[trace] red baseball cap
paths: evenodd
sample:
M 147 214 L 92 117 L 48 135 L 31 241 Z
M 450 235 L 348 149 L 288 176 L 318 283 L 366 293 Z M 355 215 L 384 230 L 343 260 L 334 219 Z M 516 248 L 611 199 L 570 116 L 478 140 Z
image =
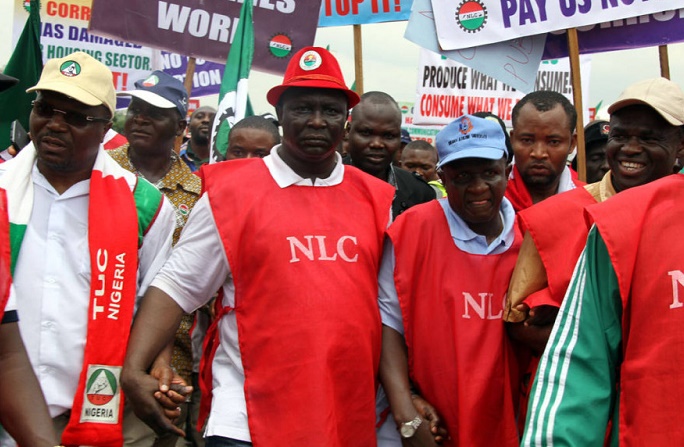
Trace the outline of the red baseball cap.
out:
M 271 105 L 276 106 L 280 97 L 287 89 L 292 87 L 336 89 L 345 93 L 348 99 L 348 107 L 352 109 L 360 100 L 359 96 L 353 91 L 347 88 L 338 61 L 330 52 L 322 47 L 304 47 L 292 56 L 287 67 L 282 84 L 274 87 L 267 92 L 267 100 Z

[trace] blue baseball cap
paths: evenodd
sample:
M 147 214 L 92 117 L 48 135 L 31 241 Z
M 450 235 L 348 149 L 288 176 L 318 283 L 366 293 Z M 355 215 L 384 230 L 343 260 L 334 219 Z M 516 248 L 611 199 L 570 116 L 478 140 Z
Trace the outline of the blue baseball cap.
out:
M 401 143 L 406 144 L 410 143 L 412 141 L 410 135 L 409 131 L 406 129 L 402 128 L 401 131 Z
M 471 115 L 463 115 L 442 129 L 436 136 L 435 143 L 439 157 L 438 168 L 453 161 L 466 158 L 479 158 L 497 160 L 506 157 L 506 147 L 505 136 L 501 127 L 497 122 Z
M 138 98 L 156 107 L 167 109 L 176 108 L 184 120 L 186 118 L 188 109 L 188 96 L 183 83 L 174 77 L 160 70 L 156 70 L 143 80 L 139 80 L 134 83 L 136 90 L 118 92 L 116 96 L 130 96 Z

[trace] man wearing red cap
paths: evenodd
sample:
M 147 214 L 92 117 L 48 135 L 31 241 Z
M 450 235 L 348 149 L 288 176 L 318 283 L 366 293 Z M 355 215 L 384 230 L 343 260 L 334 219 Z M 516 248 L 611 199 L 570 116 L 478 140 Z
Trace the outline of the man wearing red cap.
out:
M 359 97 L 345 86 L 337 60 L 324 48 L 307 47 L 292 56 L 282 84 L 268 91 L 267 99 L 274 106 L 283 129 L 283 141 L 268 156 L 203 166 L 204 190 L 171 257 L 154 281 L 134 325 L 123 378 L 124 386 L 138 414 L 159 432 L 174 430 L 153 398 L 141 391 L 141 385 L 154 380 L 145 373 L 157 352 L 171 340 L 181 316 L 204 305 L 220 288 L 219 309 L 208 346 L 202 380 L 212 399 L 202 399 L 211 410 L 206 428 L 207 446 L 280 445 L 375 446 L 375 382 L 381 347 L 381 327 L 377 301 L 377 279 L 385 229 L 389 221 L 393 189 L 387 184 L 344 164 L 335 150 L 342 138 L 349 108 L 358 103 Z M 244 183 L 250 182 L 249 194 L 244 193 Z

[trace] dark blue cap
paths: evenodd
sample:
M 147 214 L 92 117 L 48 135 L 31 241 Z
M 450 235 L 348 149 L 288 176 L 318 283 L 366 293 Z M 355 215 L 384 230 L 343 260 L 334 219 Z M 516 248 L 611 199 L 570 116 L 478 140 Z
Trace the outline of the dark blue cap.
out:
M 116 93 L 119 96 L 132 96 L 140 99 L 156 107 L 165 109 L 176 108 L 184 120 L 186 118 L 188 109 L 188 96 L 183 83 L 174 77 L 160 70 L 156 70 L 150 74 L 147 78 L 135 82 L 135 90 Z

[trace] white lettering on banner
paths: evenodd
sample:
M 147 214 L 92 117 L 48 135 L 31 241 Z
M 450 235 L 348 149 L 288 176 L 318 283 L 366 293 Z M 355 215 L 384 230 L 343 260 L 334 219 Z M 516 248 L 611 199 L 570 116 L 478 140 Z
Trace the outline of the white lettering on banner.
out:
M 311 261 L 335 261 L 339 258 L 346 262 L 353 263 L 358 262 L 358 252 L 351 255 L 345 250 L 345 242 L 350 241 L 354 247 L 358 246 L 357 237 L 345 235 L 339 238 L 335 246 L 334 254 L 329 255 L 328 246 L 326 243 L 327 236 L 319 235 L 306 235 L 302 237 L 307 241 L 303 242 L 296 237 L 292 236 L 286 238 L 290 246 L 291 256 L 290 263 L 294 263 L 302 261 L 297 255 L 297 251 L 306 258 Z M 314 237 L 317 240 L 318 256 L 316 252 L 313 242 Z
M 446 51 L 481 46 L 527 36 L 538 35 L 563 29 L 576 28 L 601 23 L 675 10 L 682 7 L 682 0 L 531 0 L 484 0 L 450 1 L 431 0 L 436 32 L 440 49 Z
M 672 286 L 672 294 L 673 300 L 669 307 L 670 309 L 674 309 L 683 307 L 684 305 L 679 299 L 679 286 L 684 286 L 684 273 L 678 269 L 673 271 L 669 271 L 668 274 L 671 278 Z
M 470 293 L 462 292 L 464 300 L 464 313 L 461 318 L 468 319 L 472 318 L 468 310 L 471 309 L 476 313 L 479 318 L 485 320 L 501 319 L 503 314 L 503 309 L 505 301 L 505 294 L 497 313 L 493 315 L 493 304 L 492 299 L 495 294 L 484 292 L 478 293 L 479 299 L 479 303 Z
M 158 28 L 184 34 L 186 31 L 191 35 L 195 37 L 207 37 L 208 39 L 223 42 L 232 42 L 234 33 L 236 30 L 239 19 L 238 17 L 232 19 L 226 15 L 215 13 L 210 14 L 209 12 L 199 9 L 193 9 L 187 6 L 180 7 L 179 5 L 162 1 L 158 1 L 158 20 L 157 24 Z M 232 21 L 232 33 L 230 31 Z

